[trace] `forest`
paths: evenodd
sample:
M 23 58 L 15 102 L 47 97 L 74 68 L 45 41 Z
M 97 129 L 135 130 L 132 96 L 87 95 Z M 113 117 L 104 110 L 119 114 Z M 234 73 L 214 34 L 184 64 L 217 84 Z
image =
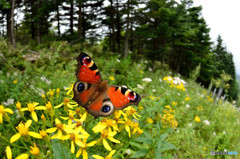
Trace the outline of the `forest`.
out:
M 210 29 L 201 15 L 202 6 L 193 6 L 193 0 L 184 0 L 180 3 L 173 0 L 133 0 L 117 1 L 90 0 L 92 1 L 74 0 L 65 1 L 57 0 L 52 1 L 44 0 L 28 0 L 24 1 L 20 0 L 15 0 L 9 1 L 5 0 L 1 0 L 0 7 L 0 23 L 1 25 L 0 36 L 7 38 L 15 48 L 16 43 L 23 45 L 31 43 L 37 45 L 52 40 L 66 40 L 75 43 L 87 42 L 92 45 L 101 43 L 105 50 L 111 51 L 124 57 L 127 57 L 129 53 L 136 59 L 146 58 L 152 61 L 150 65 L 154 71 L 158 62 L 169 65 L 172 70 L 184 76 L 189 77 L 190 73 L 199 65 L 201 65 L 201 73 L 197 80 L 207 87 L 213 78 L 220 78 L 223 71 L 227 74 L 231 76 L 231 80 L 223 86 L 222 86 L 229 99 L 237 99 L 238 90 L 232 53 L 228 52 L 220 35 L 217 40 L 217 44 L 212 43 L 214 39 L 210 39 L 209 34 Z
M 62 159 L 71 158 L 95 159 L 109 158 L 211 158 L 210 151 L 232 151 L 239 157 L 239 121 L 239 88 L 232 53 L 228 51 L 220 34 L 217 39 L 210 39 L 210 29 L 201 13 L 203 7 L 194 5 L 194 0 L 27 0 L 0 0 L 0 152 L 9 159 L 16 158 L 58 158 Z M 140 94 L 142 99 L 138 107 L 129 106 L 123 110 L 115 111 L 108 117 L 95 119 L 89 112 L 72 100 L 77 64 L 75 59 L 83 51 L 91 56 L 104 79 L 108 79 L 109 84 L 126 86 Z

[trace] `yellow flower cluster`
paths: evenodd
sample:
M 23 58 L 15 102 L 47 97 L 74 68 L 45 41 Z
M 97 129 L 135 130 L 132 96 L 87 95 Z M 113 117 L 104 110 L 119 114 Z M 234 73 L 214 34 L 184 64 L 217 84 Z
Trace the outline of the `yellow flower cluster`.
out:
M 31 102 L 27 103 L 25 108 L 20 102 L 16 102 L 16 107 L 20 115 L 26 122 L 21 121 L 15 129 L 12 125 L 12 128 L 16 133 L 11 137 L 9 142 L 14 146 L 12 143 L 17 144 L 19 140 L 23 146 L 29 151 L 20 155 L 16 158 L 27 158 L 31 156 L 38 158 L 46 158 L 49 153 L 44 154 L 36 145 L 44 143 L 37 140 L 42 140 L 46 142 L 43 146 L 48 145 L 48 149 L 52 152 L 50 141 L 56 139 L 64 142 L 64 143 L 69 143 L 71 153 L 75 154 L 78 159 L 81 155 L 83 159 L 88 159 L 88 150 L 95 145 L 102 145 L 109 152 L 105 157 L 111 159 L 116 150 L 112 148 L 115 144 L 119 144 L 121 141 L 117 139 L 117 138 L 121 132 L 121 140 L 124 135 L 128 138 L 130 138 L 134 135 L 139 135 L 144 132 L 139 126 L 138 121 L 141 116 L 137 112 L 135 108 L 130 106 L 122 110 L 115 110 L 113 114 L 108 118 L 104 118 L 99 122 L 93 119 L 83 107 L 79 107 L 77 103 L 71 100 L 73 94 L 72 85 L 66 89 L 68 97 L 64 98 L 62 103 L 58 104 L 60 89 L 50 90 L 44 96 L 45 105 L 41 106 L 36 102 Z M 0 123 L 3 124 L 3 118 L 11 124 L 10 118 L 7 113 L 13 114 L 12 110 L 1 105 L 0 106 Z M 7 146 L 6 150 L 8 159 L 13 158 L 10 146 Z M 98 154 L 106 155 L 101 150 L 102 154 L 98 152 L 96 155 L 91 155 L 95 158 L 104 158 Z M 32 119 L 26 119 L 24 112 L 29 111 Z M 94 134 L 88 133 L 90 124 L 94 133 Z M 40 118 L 39 118 L 38 114 L 42 114 Z M 29 150 L 29 145 L 31 145 Z
M 175 129 L 177 127 L 178 123 L 175 118 L 174 115 L 175 110 L 174 110 L 168 105 L 166 105 L 164 110 L 164 114 L 165 115 L 161 116 L 161 120 L 163 124 L 163 128 L 166 128 L 171 127 Z
M 174 78 L 170 76 L 165 76 L 163 79 L 163 81 L 165 81 L 170 84 L 170 88 L 175 88 L 183 91 L 187 91 L 186 90 L 183 83 L 180 79 L 181 78 L 178 78 L 174 77 Z

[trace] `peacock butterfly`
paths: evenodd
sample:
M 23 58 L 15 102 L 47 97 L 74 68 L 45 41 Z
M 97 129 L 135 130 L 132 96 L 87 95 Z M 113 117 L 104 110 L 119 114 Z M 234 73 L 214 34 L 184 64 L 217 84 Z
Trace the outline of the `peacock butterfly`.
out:
M 73 88 L 74 94 L 73 100 L 74 100 L 80 105 L 85 108 L 92 115 L 96 118 L 103 116 L 108 116 L 113 113 L 114 109 L 123 109 L 130 105 L 138 105 L 141 99 L 140 95 L 135 92 L 124 87 L 111 85 L 107 85 L 107 80 L 103 81 L 100 73 L 96 65 L 92 59 L 87 54 L 82 52 L 77 58 L 78 67 L 76 72 L 77 82 L 76 81 Z

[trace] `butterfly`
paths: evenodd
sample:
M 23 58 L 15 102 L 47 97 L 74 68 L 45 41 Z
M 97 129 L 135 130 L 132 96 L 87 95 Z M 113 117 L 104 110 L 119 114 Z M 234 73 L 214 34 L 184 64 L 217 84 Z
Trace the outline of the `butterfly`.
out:
M 78 63 L 76 74 L 77 81 L 75 83 L 73 87 L 74 96 L 73 98 L 77 103 L 83 107 L 92 115 L 96 118 L 103 116 L 108 116 L 112 114 L 115 109 L 123 109 L 130 105 L 138 105 L 141 99 L 140 95 L 133 91 L 124 87 L 112 85 L 107 85 L 107 80 L 103 80 L 99 71 L 96 65 L 89 55 L 85 53 L 81 52 L 79 56 L 76 59 Z

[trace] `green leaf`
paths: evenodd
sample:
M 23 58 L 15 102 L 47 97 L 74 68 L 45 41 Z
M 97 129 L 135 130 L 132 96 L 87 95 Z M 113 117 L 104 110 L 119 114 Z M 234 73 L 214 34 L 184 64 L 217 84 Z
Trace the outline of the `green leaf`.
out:
M 166 139 L 168 135 L 169 134 L 164 133 L 166 134 L 163 134 L 161 135 L 159 140 L 163 140 L 162 141 Z
M 146 156 L 149 152 L 149 150 L 147 149 L 142 149 L 138 151 L 132 156 L 131 157 L 131 158 L 135 158 L 142 157 Z
M 58 140 L 54 139 L 52 141 L 52 147 L 53 151 L 54 159 L 69 159 L 69 155 L 68 152 L 70 152 L 70 149 L 67 149 L 66 145 L 65 147 L 64 144 L 60 144 Z
M 136 137 L 135 141 L 142 142 L 148 144 L 152 145 L 151 144 L 153 143 L 152 138 L 150 135 L 145 132 L 137 138 Z
M 139 144 L 135 142 L 130 142 L 130 145 L 139 149 L 142 149 L 143 147 L 143 145 L 141 144 Z
M 176 148 L 173 144 L 163 141 L 162 144 L 162 145 L 159 151 L 164 152 L 169 150 L 173 150 L 173 149 L 177 150 L 177 146 Z

